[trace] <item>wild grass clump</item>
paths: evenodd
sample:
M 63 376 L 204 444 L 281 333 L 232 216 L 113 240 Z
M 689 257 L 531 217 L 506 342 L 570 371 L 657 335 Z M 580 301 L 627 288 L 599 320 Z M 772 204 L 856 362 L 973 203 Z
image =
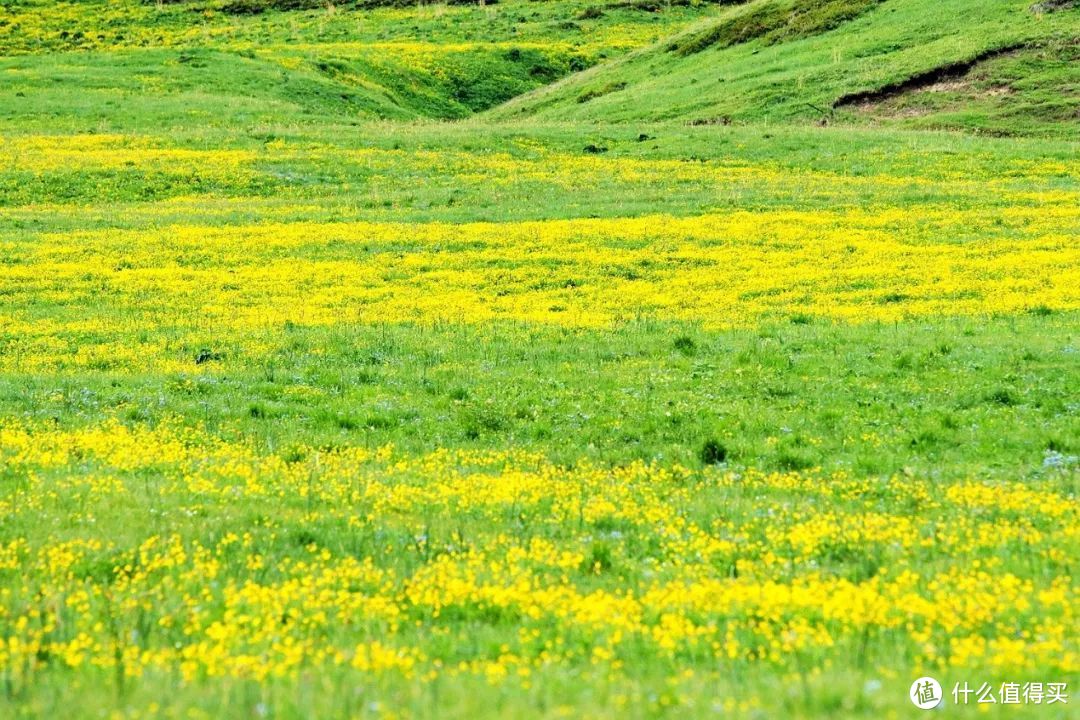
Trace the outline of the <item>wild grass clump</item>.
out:
M 826 32 L 865 13 L 884 0 L 795 0 L 787 2 L 759 4 L 753 9 L 735 16 L 697 33 L 679 39 L 668 47 L 669 51 L 681 56 L 687 56 L 712 48 L 728 47 L 753 40 L 760 40 L 767 45 Z

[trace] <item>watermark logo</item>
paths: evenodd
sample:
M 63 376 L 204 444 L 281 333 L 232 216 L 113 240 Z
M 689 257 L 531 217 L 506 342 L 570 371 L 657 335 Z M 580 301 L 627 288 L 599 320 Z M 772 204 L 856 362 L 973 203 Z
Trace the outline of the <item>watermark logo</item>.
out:
M 973 683 L 966 681 L 956 682 L 951 691 L 953 704 L 958 706 L 995 704 L 1000 705 L 1049 705 L 1060 704 L 1065 705 L 1069 703 L 1068 683 L 1062 682 L 1052 682 L 1034 681 L 1018 682 L 1010 681 L 994 685 L 989 682 Z M 932 709 L 942 705 L 944 692 L 941 685 L 935 678 L 924 676 L 914 681 L 909 688 L 909 698 L 916 707 L 926 710 Z
M 914 705 L 920 709 L 927 710 L 937 707 L 941 702 L 943 697 L 942 688 L 939 682 L 935 679 L 931 677 L 926 676 L 917 679 L 912 684 L 909 693 L 909 697 Z
M 976 687 L 965 680 L 962 685 L 958 683 L 954 686 L 952 693 L 955 704 L 960 705 L 976 704 L 980 705 L 987 704 L 1017 705 L 1068 704 L 1068 684 L 1061 682 L 1004 682 L 996 687 L 987 682 L 983 682 Z

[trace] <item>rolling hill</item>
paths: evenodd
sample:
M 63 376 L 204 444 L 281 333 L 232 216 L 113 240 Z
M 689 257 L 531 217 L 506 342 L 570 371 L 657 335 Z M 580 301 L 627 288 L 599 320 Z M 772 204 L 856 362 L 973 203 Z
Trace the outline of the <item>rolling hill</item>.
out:
M 814 122 L 964 130 L 996 134 L 1072 135 L 1080 125 L 1080 6 L 1067 0 L 1031 4 L 1030 0 L 757 0 L 748 2 L 672 3 L 621 0 L 400 6 L 371 3 L 320 3 L 303 0 L 184 0 L 166 3 L 8 1 L 0 23 L 0 114 L 99 129 L 201 120 L 209 124 L 264 123 L 280 119 L 309 124 L 327 119 L 461 119 L 483 114 L 484 121 L 680 122 L 698 124 Z
M 519 97 L 492 111 L 490 117 L 607 122 L 614 121 L 675 120 L 697 123 L 760 122 L 804 122 L 885 123 L 908 127 L 963 129 L 1005 134 L 1042 133 L 1072 134 L 1080 125 L 1080 11 L 1074 3 L 1032 5 L 1028 0 L 760 0 L 728 8 L 663 41 Z

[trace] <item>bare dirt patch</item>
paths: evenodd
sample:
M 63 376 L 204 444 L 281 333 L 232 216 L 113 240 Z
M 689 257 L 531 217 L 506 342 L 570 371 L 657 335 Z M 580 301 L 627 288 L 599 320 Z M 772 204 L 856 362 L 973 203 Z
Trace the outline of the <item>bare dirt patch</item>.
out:
M 1015 44 L 982 52 L 968 60 L 948 64 L 912 76 L 905 80 L 885 85 L 877 89 L 846 94 L 837 99 L 833 104 L 834 108 L 871 105 L 877 104 L 892 98 L 917 91 L 924 91 L 932 87 L 938 87 L 937 92 L 944 92 L 949 83 L 963 83 L 970 72 L 980 63 L 1024 50 L 1027 46 L 1023 44 Z

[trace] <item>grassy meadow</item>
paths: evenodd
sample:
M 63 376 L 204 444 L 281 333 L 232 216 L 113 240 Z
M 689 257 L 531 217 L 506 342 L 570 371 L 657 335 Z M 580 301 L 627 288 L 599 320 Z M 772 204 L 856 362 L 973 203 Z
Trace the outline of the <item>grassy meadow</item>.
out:
M 0 0 L 0 718 L 412 718 L 911 717 L 910 682 L 929 674 L 945 688 L 944 712 L 961 717 L 1072 717 L 1080 681 L 1080 106 L 1075 63 L 1080 9 L 984 0 L 864 0 L 653 3 L 505 0 L 494 5 L 228 0 L 142 2 Z M 956 704 L 950 690 L 961 683 L 1069 683 L 1068 703 Z

